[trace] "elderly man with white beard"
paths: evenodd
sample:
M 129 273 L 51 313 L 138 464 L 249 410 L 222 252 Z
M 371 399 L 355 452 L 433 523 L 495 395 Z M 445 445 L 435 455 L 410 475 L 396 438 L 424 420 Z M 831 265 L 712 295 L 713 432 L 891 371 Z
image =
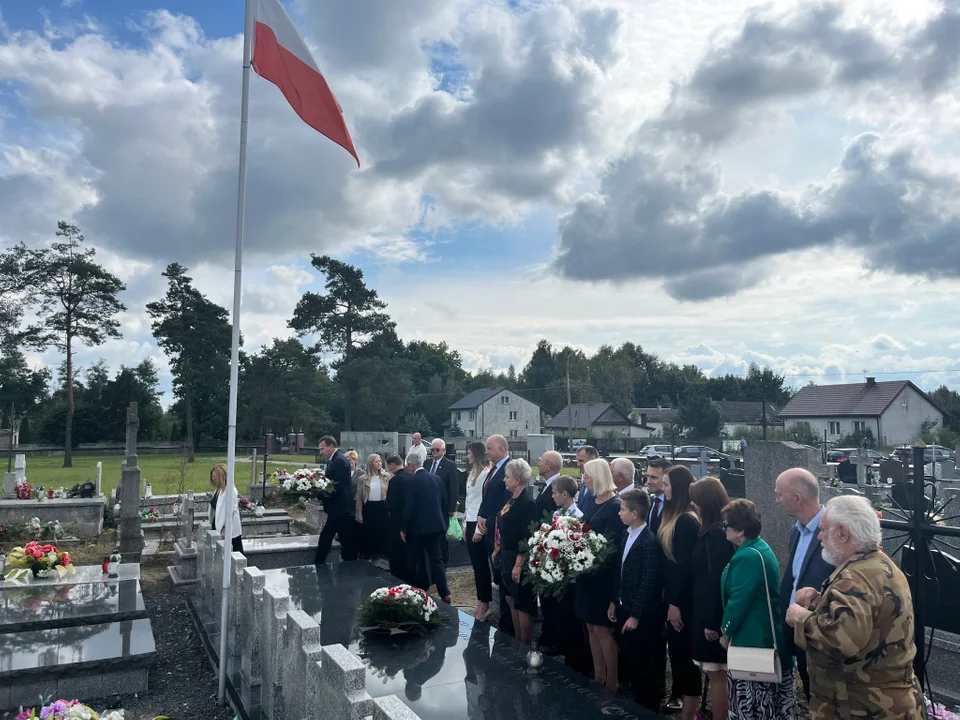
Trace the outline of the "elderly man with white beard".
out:
M 787 609 L 786 622 L 793 628 L 796 647 L 806 651 L 811 688 L 810 707 L 811 720 L 837 720 L 860 716 L 878 720 L 921 720 L 925 714 L 921 690 L 912 668 L 915 655 L 913 602 L 906 578 L 892 560 L 880 550 L 881 530 L 876 511 L 865 497 L 841 496 L 829 500 L 820 523 L 823 560 L 837 567 L 818 592 L 814 587 L 797 590 L 796 602 Z

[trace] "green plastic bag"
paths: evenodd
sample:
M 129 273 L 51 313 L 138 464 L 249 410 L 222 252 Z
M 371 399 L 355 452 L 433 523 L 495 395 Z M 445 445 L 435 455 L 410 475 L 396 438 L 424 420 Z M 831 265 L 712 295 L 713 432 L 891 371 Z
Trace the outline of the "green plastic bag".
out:
M 446 535 L 449 540 L 454 541 L 459 541 L 463 540 L 463 534 L 462 527 L 459 521 L 456 517 L 450 517 Z

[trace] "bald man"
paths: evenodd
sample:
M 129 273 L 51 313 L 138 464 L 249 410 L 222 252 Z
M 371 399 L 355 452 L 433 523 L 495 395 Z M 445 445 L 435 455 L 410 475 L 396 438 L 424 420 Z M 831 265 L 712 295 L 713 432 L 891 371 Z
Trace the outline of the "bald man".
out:
M 810 685 L 805 652 L 795 646 L 792 629 L 785 623 L 785 610 L 795 602 L 797 588 L 809 587 L 819 588 L 835 568 L 821 556 L 820 523 L 824 510 L 819 498 L 819 482 L 813 474 L 804 468 L 792 468 L 779 475 L 775 485 L 776 501 L 787 515 L 796 519 L 796 525 L 791 529 L 789 558 L 785 564 L 780 593 L 780 604 L 784 625 L 784 655 L 795 656 L 806 696 L 809 702 Z
M 538 462 L 539 475 L 545 479 L 545 486 L 538 496 L 536 501 L 539 517 L 547 512 L 554 513 L 558 507 L 552 496 L 551 483 L 560 476 L 562 467 L 562 457 L 557 451 L 547 451 L 541 457 Z

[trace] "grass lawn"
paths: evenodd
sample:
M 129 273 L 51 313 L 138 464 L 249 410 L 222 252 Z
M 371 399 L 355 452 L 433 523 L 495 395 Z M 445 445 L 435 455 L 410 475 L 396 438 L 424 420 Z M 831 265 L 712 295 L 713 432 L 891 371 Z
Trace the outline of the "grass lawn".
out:
M 63 457 L 28 456 L 26 462 L 26 477 L 34 486 L 41 484 L 46 488 L 71 487 L 75 484 L 95 480 L 97 462 L 103 462 L 102 491 L 106 496 L 118 485 L 123 457 L 119 455 L 78 455 L 73 458 L 73 468 L 62 468 Z M 179 455 L 151 454 L 138 456 L 138 462 L 143 480 L 151 484 L 153 494 L 157 495 L 177 493 L 181 471 L 185 477 L 185 489 L 203 493 L 209 490 L 209 471 L 215 464 L 226 461 L 225 456 L 216 454 L 197 454 L 193 464 L 182 462 Z M 238 460 L 236 471 L 238 488 L 242 494 L 246 492 L 252 469 L 248 456 Z M 277 456 L 284 465 L 268 462 L 268 471 L 272 472 L 279 467 L 286 467 L 289 471 L 301 464 L 313 463 L 314 455 L 296 457 Z

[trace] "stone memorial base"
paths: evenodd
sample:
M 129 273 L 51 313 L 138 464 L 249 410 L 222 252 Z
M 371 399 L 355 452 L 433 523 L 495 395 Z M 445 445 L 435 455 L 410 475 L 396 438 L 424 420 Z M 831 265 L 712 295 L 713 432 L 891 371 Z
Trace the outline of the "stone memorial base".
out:
M 267 509 L 262 517 L 257 517 L 245 514 L 241 514 L 241 524 L 244 537 L 284 535 L 289 533 L 291 518 L 285 509 Z M 143 521 L 141 526 L 143 531 L 145 540 L 159 540 L 172 541 L 182 533 L 183 522 L 175 516 L 169 516 L 158 521 L 152 522 Z M 194 528 L 198 527 L 200 523 L 207 520 L 207 514 L 198 512 L 195 517 Z
M 101 496 L 96 498 L 46 499 L 42 501 L 34 500 L 0 500 L 0 523 L 8 525 L 26 522 L 35 516 L 43 523 L 59 521 L 67 533 L 82 539 L 95 539 L 102 533 L 104 512 L 106 498 Z
M 152 630 L 140 590 L 138 565 L 121 565 L 119 579 L 107 579 L 99 566 L 82 566 L 71 576 L 0 582 L 0 710 L 15 710 L 20 706 L 36 705 L 40 697 L 91 699 L 144 692 L 148 689 L 149 666 L 154 662 L 156 654 Z
M 227 628 L 220 628 L 220 566 L 225 548 L 213 532 L 206 530 L 205 542 L 198 543 L 200 584 L 186 594 L 188 606 L 214 668 L 219 658 L 221 632 L 226 632 L 227 690 L 239 717 L 245 720 L 304 720 L 321 716 L 341 719 L 465 720 L 478 717 L 587 718 L 606 716 L 652 720 L 660 717 L 635 704 L 631 698 L 605 691 L 550 657 L 537 670 L 526 666 L 528 647 L 443 603 L 438 604 L 443 623 L 426 636 L 372 637 L 358 631 L 358 609 L 374 589 L 399 582 L 366 560 L 263 570 L 248 566 L 245 556 L 233 552 Z

